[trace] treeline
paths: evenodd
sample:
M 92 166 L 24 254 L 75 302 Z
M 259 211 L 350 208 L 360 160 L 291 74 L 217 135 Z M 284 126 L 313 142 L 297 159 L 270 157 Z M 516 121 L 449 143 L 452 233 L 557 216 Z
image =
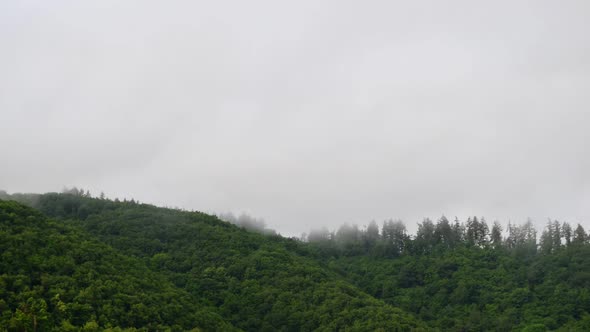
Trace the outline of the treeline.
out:
M 580 224 L 573 228 L 569 223 L 550 220 L 539 235 L 531 220 L 521 224 L 509 223 L 505 230 L 497 221 L 489 225 L 484 218 L 470 217 L 464 223 L 456 218 L 451 223 L 444 215 L 436 223 L 428 218 L 419 224 L 415 234 L 410 234 L 402 221 L 388 220 L 379 225 L 374 221 L 361 228 L 355 225 L 342 225 L 335 233 L 325 229 L 311 232 L 305 239 L 315 256 L 326 266 L 374 297 L 414 314 L 436 331 L 590 331 L 590 251 L 589 236 Z
M 132 201 L 115 201 L 92 198 L 79 194 L 11 195 L 11 199 L 33 202 L 37 211 L 14 202 L 0 202 L 0 287 L 0 330 L 17 331 L 100 331 L 104 330 L 171 331 L 232 331 L 427 331 L 427 325 L 407 313 L 368 295 L 325 267 L 309 255 L 303 243 L 276 235 L 265 235 L 251 232 L 203 213 L 161 208 Z M 37 277 L 33 280 L 27 279 L 32 272 Z
M 236 217 L 239 227 L 202 213 L 162 208 L 129 200 L 92 199 L 86 191 L 79 190 L 65 194 L 0 194 L 35 207 L 37 211 L 12 202 L 0 203 L 0 330 L 23 331 L 172 330 L 306 331 L 590 331 L 590 239 L 583 227 L 551 220 L 540 233 L 531 221 L 503 226 L 496 222 L 490 224 L 483 218 L 424 220 L 412 235 L 401 221 L 370 222 L 367 226 L 344 225 L 332 233 L 325 229 L 312 232 L 302 240 L 244 231 L 248 224 L 263 229 L 262 221 L 246 217 Z
M 408 232 L 404 223 L 399 220 L 386 220 L 379 226 L 374 220 L 362 228 L 357 225 L 343 224 L 336 232 L 327 229 L 313 230 L 301 239 L 321 248 L 326 252 L 335 251 L 346 256 L 365 255 L 394 258 L 406 254 L 428 254 L 438 251 L 460 247 L 501 248 L 512 249 L 530 254 L 542 253 L 547 254 L 565 247 L 587 243 L 590 237 L 586 232 L 582 225 L 578 224 L 574 230 L 568 222 L 549 221 L 539 238 L 532 221 L 529 220 L 522 224 L 508 224 L 506 230 L 496 220 L 490 227 L 484 218 L 470 217 L 463 223 L 456 217 L 452 223 L 443 215 L 436 223 L 427 218 L 418 224 L 417 232 L 413 235 Z

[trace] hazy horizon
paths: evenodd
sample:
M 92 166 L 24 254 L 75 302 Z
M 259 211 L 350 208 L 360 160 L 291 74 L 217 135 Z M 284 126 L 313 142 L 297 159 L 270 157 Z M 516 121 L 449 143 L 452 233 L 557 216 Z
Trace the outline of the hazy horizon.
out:
M 425 218 L 483 216 L 489 221 L 524 223 L 530 216 L 540 230 L 549 218 L 590 227 L 590 38 L 590 3 L 583 1 L 498 1 L 491 3 L 422 1 L 410 3 L 379 1 L 348 3 L 339 1 L 280 3 L 270 1 L 198 3 L 179 1 L 106 1 L 85 3 L 68 1 L 23 1 L 0 3 L 0 156 L 0 188 L 9 192 L 46 192 L 76 186 L 111 197 L 134 198 L 143 202 L 211 213 L 242 212 L 265 220 L 269 227 L 291 237 L 324 226 L 333 230 L 343 223 L 365 224 L 372 220 L 401 219 L 410 227 Z

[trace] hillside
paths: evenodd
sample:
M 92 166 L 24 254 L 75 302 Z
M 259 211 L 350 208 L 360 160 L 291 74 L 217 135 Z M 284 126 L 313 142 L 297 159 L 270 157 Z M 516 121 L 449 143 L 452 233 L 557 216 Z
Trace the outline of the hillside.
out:
M 317 259 L 372 296 L 414 314 L 434 328 L 446 331 L 590 331 L 590 238 L 581 225 L 572 228 L 567 222 L 550 221 L 537 240 L 537 232 L 529 220 L 521 225 L 510 224 L 505 234 L 498 223 L 494 223 L 490 231 L 484 218 L 471 217 L 463 224 L 457 220 L 452 224 L 443 216 L 435 223 L 427 219 L 419 225 L 416 235 L 408 235 L 402 222 L 386 221 L 380 233 L 373 222 L 365 230 L 345 225 L 332 235 L 311 233 L 309 245 L 315 249 Z
M 48 219 L 35 210 L 15 202 L 0 201 L 0 327 L 12 331 L 75 331 L 81 328 L 86 331 L 109 329 L 114 331 L 132 327 L 144 330 L 236 330 L 216 313 L 198 302 L 194 296 L 175 286 L 164 277 L 148 269 L 143 261 L 120 253 L 77 228 L 58 221 Z
M 52 235 L 51 227 L 66 229 L 77 235 L 63 240 L 74 248 L 92 243 L 105 252 L 97 250 L 83 262 L 90 264 L 105 264 L 112 268 L 106 275 L 99 266 L 89 282 L 112 280 L 123 293 L 137 290 L 149 298 L 139 299 L 130 306 L 124 303 L 121 308 L 132 309 L 134 303 L 145 311 L 144 320 L 126 321 L 121 316 L 110 316 L 97 309 L 105 306 L 99 301 L 108 301 L 119 292 L 99 293 L 102 297 L 87 298 L 89 308 L 83 317 L 76 312 L 71 313 L 72 320 L 66 323 L 78 326 L 95 323 L 101 328 L 114 326 L 143 328 L 148 331 L 162 329 L 150 323 L 150 317 L 160 316 L 161 304 L 174 301 L 148 301 L 164 291 L 158 285 L 168 286 L 167 294 L 183 294 L 190 305 L 178 307 L 178 318 L 189 317 L 200 309 L 204 314 L 209 313 L 215 320 L 205 322 L 188 318 L 195 326 L 204 330 L 228 330 L 232 326 L 247 331 L 366 331 L 370 330 L 399 331 L 426 330 L 427 326 L 409 314 L 365 293 L 334 272 L 324 267 L 310 253 L 305 245 L 294 240 L 249 232 L 211 216 L 196 212 L 186 212 L 130 202 L 118 202 L 64 194 L 45 194 L 14 197 L 28 202 L 53 219 L 49 220 L 34 211 L 12 203 L 3 202 L 4 216 L 13 214 L 9 208 L 26 211 L 13 217 L 21 220 L 34 213 L 38 221 L 23 225 L 24 229 L 32 232 L 27 245 L 31 248 L 26 257 L 40 255 L 43 262 L 49 254 L 44 251 L 45 237 Z M 34 295 L 47 303 L 47 320 L 44 326 L 55 326 L 59 319 L 57 309 L 51 302 L 57 291 Z M 59 272 L 45 268 L 43 264 L 31 264 L 30 269 L 40 269 L 50 278 L 63 275 L 71 279 L 70 283 L 83 283 L 82 278 L 70 271 Z M 24 301 L 17 288 L 7 304 L 11 311 L 4 316 L 6 321 L 14 321 L 17 309 Z M 73 301 L 93 287 L 84 284 L 71 288 L 68 298 L 60 294 L 62 300 Z M 7 244 L 17 235 L 8 217 L 1 217 Z M 25 276 L 29 273 L 19 259 L 7 260 L 3 259 L 3 264 L 16 265 Z M 153 278 L 154 284 L 119 284 L 118 280 L 127 280 L 146 283 L 145 277 Z M 66 259 L 75 249 L 54 253 L 60 259 Z M 162 326 L 173 326 L 175 321 L 162 320 Z M 42 238 L 39 242 L 32 241 L 35 237 Z M 183 324 L 176 329 L 188 329 Z M 88 274 L 79 273 L 87 278 Z
M 427 219 L 420 223 L 416 235 L 409 235 L 400 221 L 385 221 L 381 229 L 373 222 L 364 228 L 344 224 L 337 232 L 313 231 L 305 241 L 252 232 L 202 213 L 163 208 L 135 202 L 92 198 L 79 194 L 3 195 L 34 206 L 36 210 L 11 201 L 0 204 L 0 244 L 2 251 L 0 291 L 1 323 L 10 330 L 56 330 L 136 328 L 147 331 L 198 329 L 208 331 L 449 331 L 590 331 L 590 237 L 580 225 L 573 227 L 566 222 L 550 221 L 539 237 L 530 220 L 521 225 L 510 224 L 505 233 L 497 222 L 490 229 L 483 218 L 470 218 L 465 222 L 449 222 L 444 216 L 435 223 Z

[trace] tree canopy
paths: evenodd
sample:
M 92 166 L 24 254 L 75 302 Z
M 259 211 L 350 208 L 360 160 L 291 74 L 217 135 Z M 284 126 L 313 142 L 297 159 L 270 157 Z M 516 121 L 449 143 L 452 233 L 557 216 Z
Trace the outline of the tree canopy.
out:
M 588 235 L 582 226 L 550 220 L 539 236 L 531 221 L 503 226 L 495 221 L 490 227 L 484 217 L 471 217 L 464 221 L 443 216 L 435 221 L 424 219 L 412 235 L 400 220 L 372 221 L 366 226 L 346 224 L 334 231 L 323 229 L 311 231 L 305 239 L 286 238 L 266 229 L 262 222 L 250 217 L 226 218 L 238 226 L 200 212 L 161 208 L 131 200 L 111 200 L 104 197 L 94 198 L 85 190 L 65 193 L 9 195 L 1 191 L 0 205 L 0 327 L 9 331 L 165 331 L 488 331 L 579 331 L 590 330 L 590 247 Z

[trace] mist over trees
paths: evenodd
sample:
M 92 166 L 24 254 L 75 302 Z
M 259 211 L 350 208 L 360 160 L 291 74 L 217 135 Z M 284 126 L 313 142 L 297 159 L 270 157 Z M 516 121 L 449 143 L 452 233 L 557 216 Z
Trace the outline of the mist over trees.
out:
M 531 219 L 521 224 L 509 222 L 505 229 L 498 221 L 494 221 L 490 227 L 484 217 L 473 216 L 462 222 L 456 217 L 452 223 L 443 215 L 435 222 L 428 218 L 419 223 L 415 234 L 409 234 L 404 223 L 400 220 L 384 220 L 380 226 L 374 221 L 365 226 L 345 223 L 335 231 L 330 231 L 326 228 L 312 230 L 302 237 L 302 241 L 340 249 L 344 255 L 368 254 L 377 256 L 394 258 L 404 254 L 428 254 L 432 252 L 460 247 L 477 247 L 481 248 L 510 249 L 529 254 L 543 253 L 548 254 L 565 247 L 588 242 L 589 236 L 581 224 L 577 224 L 575 229 L 567 222 L 560 222 L 556 220 L 549 220 L 540 237 Z
M 245 213 L 241 213 L 237 218 L 233 213 L 229 213 L 222 213 L 216 216 L 222 220 L 233 224 L 243 228 L 247 230 L 256 232 L 264 234 L 276 234 L 275 231 L 266 227 L 266 222 L 262 219 L 256 218 L 249 215 Z
M 37 196 L 36 210 L 13 201 L 0 201 L 0 330 L 19 331 L 340 331 L 426 331 L 426 325 L 409 314 L 370 296 L 321 265 L 303 243 L 276 235 L 266 235 L 250 232 L 209 215 L 125 201 L 92 198 L 72 193 L 63 194 L 51 193 Z
M 95 198 L 86 190 L 76 188 L 65 193 L 33 194 L 11 194 L 0 192 L 0 200 L 14 200 L 33 206 L 34 210 L 12 202 L 0 203 L 0 246 L 3 254 L 0 263 L 0 326 L 8 324 L 10 330 L 54 330 L 78 330 L 83 327 L 103 329 L 110 327 L 185 330 L 195 326 L 204 331 L 227 330 L 262 331 L 292 330 L 413 331 L 590 331 L 590 238 L 582 225 L 549 219 L 543 229 L 537 230 L 532 220 L 519 223 L 488 222 L 484 217 L 423 219 L 412 234 L 401 220 L 370 221 L 365 227 L 347 223 L 335 230 L 320 227 L 299 239 L 266 233 L 264 221 L 244 214 L 215 217 L 200 213 L 141 204 L 133 199 L 108 199 L 103 194 Z M 101 294 L 108 279 L 109 287 L 124 295 L 114 304 L 110 302 L 111 295 Z M 93 282 L 83 277 L 94 273 Z
M 578 224 L 574 227 L 567 222 L 549 220 L 542 232 L 538 232 L 530 219 L 521 224 L 510 222 L 505 226 L 496 221 L 490 224 L 482 217 L 470 217 L 463 221 L 456 218 L 452 221 L 443 216 L 435 221 L 427 218 L 420 222 L 415 234 L 409 234 L 404 223 L 398 220 L 385 220 L 380 225 L 374 221 L 363 227 L 345 224 L 335 231 L 324 229 L 311 231 L 305 240 L 325 264 L 374 297 L 412 313 L 430 324 L 433 330 L 447 331 L 590 331 L 590 238 L 583 226 Z

